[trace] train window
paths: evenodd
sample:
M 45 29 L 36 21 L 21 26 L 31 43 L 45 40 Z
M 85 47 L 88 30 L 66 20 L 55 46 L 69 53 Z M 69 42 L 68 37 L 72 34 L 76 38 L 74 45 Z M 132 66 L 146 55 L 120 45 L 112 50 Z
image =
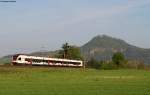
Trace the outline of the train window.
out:
M 31 60 L 36 63 L 42 63 L 40 62 L 48 63 L 48 60 L 35 59 Z
M 33 59 L 32 61 L 36 63 L 41 63 L 43 61 L 39 59 Z
M 21 60 L 21 57 L 19 57 L 18 60 Z
M 38 63 L 40 61 L 37 59 L 32 59 L 33 62 Z
M 27 58 L 24 60 L 30 62 L 31 60 L 32 59 Z
M 33 62 L 37 62 L 37 60 L 36 59 L 32 59 Z
M 43 60 L 43 62 L 48 63 L 48 60 Z
M 71 64 L 78 65 L 82 64 L 79 62 L 71 62 Z
M 19 55 L 14 55 L 13 58 L 13 60 L 17 60 L 17 59 Z
M 15 56 L 13 56 L 13 60 L 16 60 L 18 58 Z
M 28 61 L 27 57 L 25 60 L 26 61 Z

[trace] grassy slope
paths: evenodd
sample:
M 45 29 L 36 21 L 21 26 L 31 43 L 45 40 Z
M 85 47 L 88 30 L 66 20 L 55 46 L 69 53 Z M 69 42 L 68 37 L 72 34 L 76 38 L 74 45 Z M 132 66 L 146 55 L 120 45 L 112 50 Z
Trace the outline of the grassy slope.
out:
M 89 69 L 87 70 L 79 69 L 51 68 L 39 68 L 10 67 L 0 67 L 0 95 L 150 95 L 150 71 L 146 71 L 138 70 L 140 71 L 134 70 L 113 70 L 101 71 Z

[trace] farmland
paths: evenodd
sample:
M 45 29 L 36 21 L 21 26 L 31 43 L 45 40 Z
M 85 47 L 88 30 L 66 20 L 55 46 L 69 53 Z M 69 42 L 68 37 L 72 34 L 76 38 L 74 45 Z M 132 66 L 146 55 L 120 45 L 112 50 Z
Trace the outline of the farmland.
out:
M 71 68 L 60 68 L 40 67 L 26 67 L 6 66 L 1 66 L 0 69 L 0 95 L 150 95 L 150 71 L 146 70 L 97 70 L 91 69 Z

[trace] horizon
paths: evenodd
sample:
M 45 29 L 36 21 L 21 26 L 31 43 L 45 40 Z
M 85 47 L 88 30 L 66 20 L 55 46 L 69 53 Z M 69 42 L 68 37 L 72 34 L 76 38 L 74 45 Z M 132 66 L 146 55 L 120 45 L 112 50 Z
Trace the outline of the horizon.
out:
M 61 49 L 61 47 L 55 50 L 45 50 L 33 51 L 29 52 L 31 51 L 28 52 L 20 53 L 9 54 L 2 56 L 0 56 L 0 58 L 1 58 L 12 55 L 17 54 L 29 54 L 39 52 L 49 52 L 53 51 L 51 52 L 56 51 L 60 49 Z M 92 38 L 83 44 L 83 45 L 77 47 L 82 47 L 84 45 L 89 42 L 96 37 L 102 37 L 106 36 L 114 39 L 121 40 L 122 40 L 122 39 L 114 37 L 107 35 L 103 34 L 101 35 L 97 35 Z M 139 48 L 146 49 L 150 49 L 150 48 L 143 48 L 129 43 L 124 40 L 123 39 L 124 42 L 130 45 L 135 46 Z M 70 45 L 75 45 L 73 44 L 67 43 Z M 62 44 L 64 44 L 63 42 Z M 75 46 L 77 46 L 76 44 Z
M 1 25 L 0 32 L 0 40 L 1 46 L 0 53 L 0 57 L 11 54 L 20 53 L 27 53 L 45 50 L 53 51 L 54 50 L 60 49 L 62 44 L 66 42 L 79 46 L 83 45 L 94 37 L 98 35 L 107 35 L 112 37 L 121 39 L 130 44 L 139 47 L 143 48 L 150 49 L 150 42 L 149 44 L 150 39 L 149 34 L 150 36 L 150 18 L 149 20 L 150 14 L 149 12 L 150 8 L 150 0 L 123 0 L 125 1 L 115 0 L 112 1 L 108 0 L 94 0 L 90 1 L 84 0 L 63 0 L 65 1 L 57 0 L 56 1 L 50 0 L 45 0 L 41 1 L 33 0 L 16 0 L 16 3 L 4 3 L 0 2 L 0 27 Z

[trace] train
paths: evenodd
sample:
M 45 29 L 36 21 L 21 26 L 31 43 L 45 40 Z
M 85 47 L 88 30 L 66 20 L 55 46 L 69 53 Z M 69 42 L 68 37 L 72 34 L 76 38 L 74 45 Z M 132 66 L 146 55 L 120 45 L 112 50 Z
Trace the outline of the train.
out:
M 17 55 L 13 55 L 12 58 L 12 64 L 15 65 L 24 65 L 39 66 L 48 66 L 63 67 L 83 67 L 83 61 L 81 60 L 73 60 L 69 59 L 55 58 L 46 57 L 32 56 L 24 54 L 15 54 Z

